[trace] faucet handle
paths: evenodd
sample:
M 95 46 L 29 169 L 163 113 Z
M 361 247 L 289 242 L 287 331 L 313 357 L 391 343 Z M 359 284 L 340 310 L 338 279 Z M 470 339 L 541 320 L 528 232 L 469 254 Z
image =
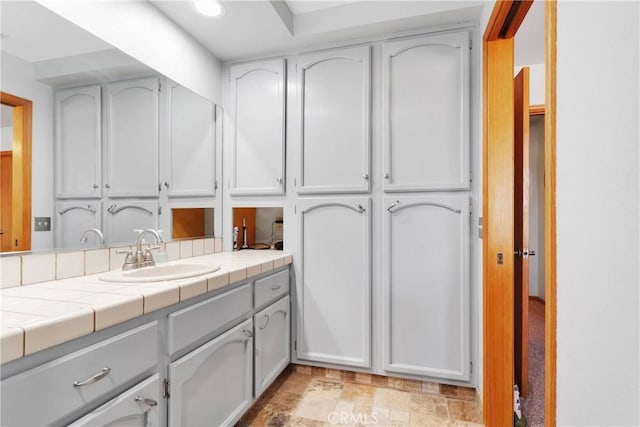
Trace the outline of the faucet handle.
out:
M 123 270 L 131 270 L 137 268 L 137 262 L 132 249 L 127 249 L 129 250 L 117 250 L 116 252 L 117 254 L 121 254 L 126 253 L 126 255 L 124 263 L 122 267 Z
M 151 252 L 153 250 L 157 250 L 161 248 L 161 246 L 152 246 L 148 245 L 144 253 L 143 260 L 143 266 L 153 266 L 155 265 L 155 261 Z

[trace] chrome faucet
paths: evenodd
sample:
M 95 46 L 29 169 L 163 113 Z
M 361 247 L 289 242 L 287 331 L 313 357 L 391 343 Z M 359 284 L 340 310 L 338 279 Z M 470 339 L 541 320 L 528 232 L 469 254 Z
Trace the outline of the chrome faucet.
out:
M 83 232 L 80 242 L 83 243 L 87 243 L 89 233 L 94 233 L 97 235 L 99 244 L 104 245 L 105 243 L 104 235 L 103 234 L 99 229 L 95 228 L 90 228 Z
M 131 250 L 117 252 L 120 253 L 127 253 L 127 255 L 122 268 L 124 270 L 130 270 L 148 266 L 154 266 L 155 262 L 151 253 L 151 249 L 156 249 L 159 247 L 148 247 L 143 253 L 142 246 L 143 238 L 145 234 L 150 234 L 154 236 L 157 244 L 160 244 L 164 242 L 159 232 L 153 229 L 145 229 L 139 232 L 136 242 L 136 250 L 135 257 Z

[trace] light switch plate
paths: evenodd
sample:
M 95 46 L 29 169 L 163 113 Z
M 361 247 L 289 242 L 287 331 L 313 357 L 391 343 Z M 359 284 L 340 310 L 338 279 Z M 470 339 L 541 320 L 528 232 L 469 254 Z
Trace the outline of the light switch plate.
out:
M 34 230 L 35 231 L 51 231 L 51 218 L 49 217 L 35 217 L 34 220 L 35 225 Z

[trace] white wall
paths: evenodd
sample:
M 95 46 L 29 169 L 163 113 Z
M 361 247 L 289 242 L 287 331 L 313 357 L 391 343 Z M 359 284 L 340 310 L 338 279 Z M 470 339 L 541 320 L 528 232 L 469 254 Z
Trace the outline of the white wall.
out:
M 530 123 L 529 182 L 530 186 L 529 193 L 529 248 L 536 251 L 536 256 L 529 257 L 529 295 L 545 298 L 545 278 L 544 227 L 544 116 L 540 115 L 531 117 Z
M 222 63 L 207 49 L 186 33 L 165 15 L 149 3 L 141 1 L 80 1 L 36 0 L 42 5 L 164 75 L 199 94 L 217 103 L 222 102 Z
M 0 128 L 0 151 L 8 151 L 12 150 L 13 146 L 13 128 L 14 127 L 10 126 Z
M 0 86 L 4 92 L 31 100 L 33 104 L 32 141 L 32 217 L 53 217 L 54 212 L 53 199 L 54 190 L 53 159 L 54 147 L 53 134 L 53 93 L 51 88 L 38 82 L 33 79 L 33 69 L 32 65 L 4 52 L 1 58 L 1 77 Z M 32 227 L 31 249 L 36 250 L 49 249 L 53 247 L 53 232 L 34 232 Z
M 640 425 L 640 377 L 639 231 L 639 140 L 639 100 L 640 2 L 568 2 L 560 1 L 557 5 L 557 424 L 562 425 Z

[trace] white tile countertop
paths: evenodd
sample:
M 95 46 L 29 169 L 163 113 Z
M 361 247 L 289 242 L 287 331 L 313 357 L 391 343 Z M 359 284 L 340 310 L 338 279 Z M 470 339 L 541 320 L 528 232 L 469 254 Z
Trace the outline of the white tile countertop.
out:
M 4 363 L 117 324 L 159 309 L 236 283 L 291 263 L 293 257 L 280 251 L 263 250 L 257 251 L 225 252 L 171 261 L 167 264 L 201 263 L 220 266 L 215 272 L 191 278 L 159 282 L 133 283 L 104 282 L 99 279 L 103 273 L 0 289 L 0 363 Z

